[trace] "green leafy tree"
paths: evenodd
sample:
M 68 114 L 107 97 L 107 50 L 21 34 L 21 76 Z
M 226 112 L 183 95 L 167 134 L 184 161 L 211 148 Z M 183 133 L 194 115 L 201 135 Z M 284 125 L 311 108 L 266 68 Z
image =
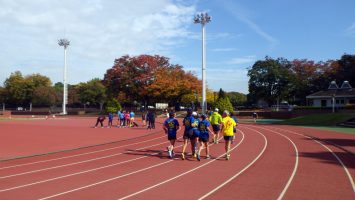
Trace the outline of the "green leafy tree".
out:
M 33 102 L 32 102 L 34 106 L 51 106 L 55 104 L 56 100 L 56 95 L 55 91 L 53 87 L 43 86 L 38 86 L 40 87 L 36 87 L 33 92 Z
M 237 106 L 241 106 L 245 104 L 247 100 L 247 96 L 244 94 L 237 92 L 228 92 L 227 95 L 229 97 L 230 101 L 234 107 Z
M 121 106 L 117 99 L 109 99 L 111 100 L 107 101 L 106 105 L 106 109 L 105 109 L 107 113 L 115 113 L 123 108 Z
M 225 92 L 221 89 L 220 89 L 219 93 L 218 98 L 215 104 L 215 108 L 218 108 L 220 113 L 221 113 L 226 110 L 230 112 L 234 111 L 233 110 L 233 107 L 228 97 Z
M 5 80 L 4 84 L 6 92 L 8 96 L 7 103 L 13 104 L 16 105 L 20 105 L 24 103 L 26 98 L 26 86 L 24 78 L 21 72 L 19 71 L 15 71 L 14 73 L 10 73 L 12 74 Z
M 76 87 L 76 92 L 78 96 L 79 101 L 85 106 L 89 104 L 90 105 L 101 105 L 105 102 L 106 98 L 106 87 L 103 85 L 101 80 L 96 78 L 89 81 L 85 83 L 79 83 Z
M 288 99 L 290 96 L 292 89 L 291 75 L 290 70 L 291 66 L 290 62 L 284 59 L 280 58 L 276 60 L 266 56 L 266 59 L 257 61 L 248 71 L 249 81 L 249 97 L 251 101 L 256 102 L 260 100 L 266 101 L 270 105 L 276 103 L 277 100 Z

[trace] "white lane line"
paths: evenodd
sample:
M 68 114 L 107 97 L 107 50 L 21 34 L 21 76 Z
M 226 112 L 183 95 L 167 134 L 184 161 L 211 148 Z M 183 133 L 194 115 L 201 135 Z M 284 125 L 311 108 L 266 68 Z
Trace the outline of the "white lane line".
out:
M 138 160 L 154 155 L 158 154 L 160 153 L 155 153 L 151 154 L 146 155 L 148 156 L 143 156 L 136 158 L 124 161 L 117 163 L 112 164 L 96 168 L 84 171 L 76 172 L 78 173 L 69 174 L 62 176 L 49 179 L 31 183 L 14 187 L 0 190 L 0 192 L 3 192 L 18 189 L 35 185 L 43 183 L 61 179 L 73 176 L 91 172 L 107 168 L 123 164 Z M 177 146 L 175 148 L 183 146 L 181 145 Z
M 128 151 L 121 153 L 113 154 L 106 156 L 96 158 L 82 161 L 73 163 L 69 163 L 69 164 L 62 165 L 46 168 L 31 171 L 15 174 L 9 175 L 1 177 L 0 178 L 1 179 L 9 178 L 23 175 L 36 173 L 39 172 L 46 171 L 54 169 L 56 169 L 64 167 L 76 165 L 89 162 L 100 160 L 107 158 L 108 158 L 124 154 L 132 151 Z M 140 150 L 156 146 L 157 146 L 168 142 L 162 142 L 160 143 L 148 146 L 143 147 L 138 149 L 136 149 L 133 151 Z
M 293 134 L 305 137 L 306 138 L 312 139 L 312 141 L 313 141 L 319 144 L 329 151 L 337 160 L 342 166 L 349 180 L 350 184 L 352 187 L 353 192 L 355 193 L 355 184 L 353 179 L 345 164 L 342 161 L 330 148 L 318 141 L 313 139 L 312 137 L 292 131 L 284 129 L 278 128 L 275 127 L 275 129 L 281 130 Z
M 247 127 L 244 127 L 251 130 L 253 130 L 259 134 L 263 137 L 265 142 L 262 150 L 255 159 L 240 171 L 229 179 L 224 182 L 220 185 L 203 196 L 198 199 L 200 200 L 204 199 L 212 194 L 229 183 L 240 175 L 256 162 L 262 155 L 266 149 L 268 144 L 267 137 L 266 139 L 265 135 L 258 131 Z
M 152 189 L 169 182 L 174 180 L 185 175 L 197 170 L 211 163 L 216 161 L 218 159 L 225 155 L 225 153 L 223 153 L 214 160 L 211 160 L 197 167 L 180 174 L 176 176 L 161 182 L 157 184 L 151 186 L 144 189 L 131 194 L 123 197 L 121 198 L 118 199 L 120 200 L 127 199 L 147 191 Z M 240 132 L 241 132 L 243 137 L 242 138 L 240 142 L 235 146 L 230 150 L 232 151 L 236 148 L 243 142 L 244 138 L 244 134 L 241 130 Z
M 91 187 L 108 182 L 125 177 L 131 175 L 148 170 L 159 166 L 167 164 L 173 161 L 174 160 L 170 160 L 154 165 L 132 172 L 119 176 L 109 179 L 92 184 L 88 185 L 78 188 L 64 192 L 60 193 L 50 196 L 38 199 L 40 200 L 44 200 L 52 198 L 63 195 L 69 193 L 73 192 L 87 188 Z
M 18 167 L 31 165 L 35 164 L 42 163 L 59 160 L 71 158 L 80 156 L 92 154 L 102 152 L 125 147 L 130 146 L 147 142 L 159 139 L 167 136 L 162 136 L 160 137 L 159 137 L 143 141 L 134 143 L 111 148 L 100 150 L 84 153 L 80 154 L 76 154 L 71 156 L 67 156 L 58 158 L 45 160 L 28 163 L 15 165 L 4 167 L 0 168 L 0 170 L 12 168 Z
M 294 168 L 291 175 L 284 188 L 277 199 L 277 200 L 281 200 L 283 198 L 291 184 L 296 174 L 297 168 L 298 168 L 299 158 L 299 152 L 297 147 L 293 141 L 288 137 L 280 133 L 270 129 L 268 129 L 261 127 L 257 127 L 277 134 L 285 138 L 292 144 L 295 151 L 295 159 L 296 157 Z M 251 126 L 256 128 L 258 128 L 255 126 Z

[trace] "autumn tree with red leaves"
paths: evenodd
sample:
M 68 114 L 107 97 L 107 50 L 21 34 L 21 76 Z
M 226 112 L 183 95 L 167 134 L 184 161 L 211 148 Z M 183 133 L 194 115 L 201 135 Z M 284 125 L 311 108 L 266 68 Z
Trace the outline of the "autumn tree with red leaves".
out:
M 127 55 L 117 59 L 116 59 L 112 68 L 108 69 L 104 77 L 104 84 L 107 89 L 108 97 L 117 98 L 122 103 L 127 105 L 138 104 L 147 106 L 159 102 L 166 102 L 173 106 L 176 102 L 181 102 L 181 98 L 185 95 L 190 94 L 200 93 L 201 89 L 201 81 L 190 72 L 185 72 L 182 67 L 179 65 L 170 64 L 168 58 L 157 55 L 153 56 L 147 55 L 143 55 L 132 57 Z

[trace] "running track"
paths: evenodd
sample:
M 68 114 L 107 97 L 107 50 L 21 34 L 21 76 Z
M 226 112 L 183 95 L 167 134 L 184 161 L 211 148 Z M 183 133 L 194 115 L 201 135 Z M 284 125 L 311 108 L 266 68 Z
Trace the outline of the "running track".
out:
M 0 199 L 114 199 L 255 199 L 355 199 L 355 187 L 354 183 L 355 169 L 355 136 L 350 134 L 341 134 L 298 127 L 240 124 L 238 135 L 232 146 L 233 150 L 229 161 L 224 161 L 224 142 L 210 147 L 212 159 L 206 160 L 203 153 L 201 162 L 189 157 L 184 162 L 178 158 L 172 160 L 167 158 L 166 151 L 167 141 L 163 133 L 159 132 L 111 144 L 40 156 L 19 159 L 0 162 Z M 182 141 L 178 140 L 176 152 L 180 153 Z

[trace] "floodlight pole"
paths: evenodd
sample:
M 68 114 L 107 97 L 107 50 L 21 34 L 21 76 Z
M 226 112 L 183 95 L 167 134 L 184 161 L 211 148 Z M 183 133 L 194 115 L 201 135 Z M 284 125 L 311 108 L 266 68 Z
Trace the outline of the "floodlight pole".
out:
M 63 82 L 63 109 L 62 114 L 65 115 L 67 114 L 67 112 L 66 108 L 68 95 L 67 80 L 67 60 L 66 56 L 67 52 L 67 48 L 70 44 L 70 41 L 66 39 L 62 39 L 58 40 L 58 42 L 59 45 L 64 47 L 64 65 Z
M 201 101 L 202 113 L 205 114 L 206 112 L 207 107 L 206 96 L 206 68 L 205 63 L 206 61 L 205 56 L 206 58 L 205 41 L 205 25 L 211 21 L 211 16 L 208 15 L 208 13 L 200 13 L 202 14 L 197 14 L 194 18 L 194 23 L 198 23 L 202 25 L 202 103 Z

